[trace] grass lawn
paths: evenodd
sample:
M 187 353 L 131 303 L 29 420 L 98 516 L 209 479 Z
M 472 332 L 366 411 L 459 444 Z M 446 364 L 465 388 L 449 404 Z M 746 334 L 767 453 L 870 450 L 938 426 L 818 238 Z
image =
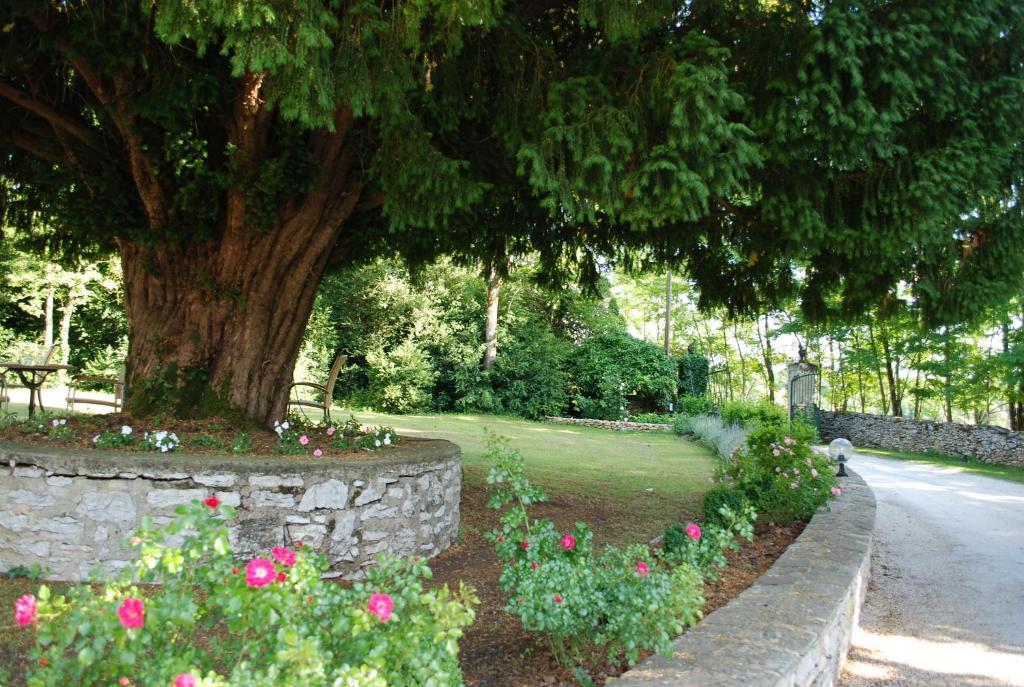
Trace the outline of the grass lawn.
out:
M 1024 484 L 1024 469 L 1008 466 L 988 464 L 975 459 L 971 459 L 935 454 L 921 454 L 857 447 L 857 452 L 881 457 L 925 463 L 940 466 L 956 467 L 964 471 Z
M 511 446 L 523 452 L 528 477 L 547 491 L 552 500 L 563 497 L 576 501 L 599 501 L 603 507 L 616 513 L 618 540 L 625 542 L 650 539 L 667 525 L 698 513 L 702 495 L 709 487 L 715 463 L 712 453 L 704 447 L 681 439 L 670 432 L 622 432 L 528 421 L 507 417 L 483 415 L 388 415 L 370 412 L 354 412 L 357 419 L 364 424 L 393 426 L 399 435 L 431 437 L 449 440 L 461 446 L 466 486 L 483 485 L 490 464 L 485 457 L 486 429 L 511 439 Z M 333 411 L 333 417 L 344 419 L 349 411 Z

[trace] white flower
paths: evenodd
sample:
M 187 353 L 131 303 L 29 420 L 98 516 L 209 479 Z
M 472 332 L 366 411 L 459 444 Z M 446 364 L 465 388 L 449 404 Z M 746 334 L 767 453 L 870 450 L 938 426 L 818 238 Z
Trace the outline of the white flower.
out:
M 290 425 L 288 421 L 286 421 L 281 424 L 282 429 L 286 430 L 290 428 Z
M 383 441 L 384 445 L 389 445 L 391 444 L 391 440 L 389 435 L 386 435 Z
M 378 439 L 379 440 L 375 440 L 375 446 L 379 448 L 382 444 L 380 440 Z
M 93 437 L 92 441 L 94 444 L 98 443 L 99 439 L 100 439 L 100 435 L 97 435 Z
M 62 419 L 64 418 L 60 419 L 59 424 L 62 425 L 62 426 L 67 424 L 67 419 Z
M 51 423 L 52 427 L 56 427 L 60 424 L 58 419 L 53 419 Z
M 131 435 L 133 431 L 132 427 L 131 427 L 127 425 L 123 425 L 121 428 L 121 434 L 126 436 Z

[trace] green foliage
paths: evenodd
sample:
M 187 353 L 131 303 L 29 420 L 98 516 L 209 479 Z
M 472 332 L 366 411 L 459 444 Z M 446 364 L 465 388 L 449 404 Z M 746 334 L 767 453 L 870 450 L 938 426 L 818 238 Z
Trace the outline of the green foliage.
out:
M 674 419 L 672 423 L 673 432 L 681 436 L 690 433 L 693 417 L 685 414 L 679 414 Z
M 687 353 L 678 359 L 679 395 L 683 397 L 704 398 L 708 389 L 708 383 L 709 361 L 707 357 L 698 353 Z M 691 414 L 698 414 L 705 411 L 692 412 L 684 408 L 684 412 Z
M 252 449 L 252 440 L 251 435 L 245 432 L 239 432 L 233 437 L 230 449 L 233 454 L 242 455 L 249 453 Z
M 511 333 L 511 342 L 500 349 L 489 378 L 496 400 L 495 410 L 530 419 L 539 419 L 546 416 L 563 414 L 567 404 L 566 388 L 567 380 L 563 369 L 566 359 L 570 354 L 570 346 L 541 323 L 527 321 Z
M 471 590 L 423 589 L 431 571 L 422 560 L 385 558 L 367 571 L 367 578 L 347 588 L 321 579 L 328 564 L 322 555 L 302 550 L 275 549 L 243 565 L 232 552 L 226 520 L 234 516 L 233 509 L 222 504 L 215 510 L 195 501 L 177 509 L 177 517 L 163 528 L 155 528 L 148 517 L 131 540 L 138 560 L 117 581 L 102 585 L 77 585 L 59 596 L 43 586 L 36 595 L 39 616 L 35 625 L 17 631 L 36 634 L 27 681 L 32 687 L 53 684 L 115 684 L 124 675 L 136 684 L 168 685 L 179 675 L 190 673 L 204 679 L 200 684 L 210 687 L 333 684 L 374 686 L 428 684 L 454 687 L 462 682 L 457 656 L 459 637 L 472 620 L 475 597 Z M 120 609 L 128 598 L 144 605 L 136 627 L 125 626 Z M 267 583 L 253 586 L 246 571 L 256 563 L 270 568 Z M 394 610 L 389 614 L 376 613 L 368 603 L 375 594 L 386 595 Z M 218 641 L 195 643 L 194 637 L 215 635 Z
M 571 386 L 574 410 L 581 416 L 613 420 L 621 419 L 629 410 L 654 411 L 665 409 L 674 397 L 676 388 L 676 371 L 674 363 L 658 346 L 638 340 L 624 332 L 597 334 L 582 342 L 569 360 L 567 368 Z
M 677 417 L 671 414 L 657 413 L 638 413 L 630 416 L 630 421 L 640 423 L 663 424 L 667 424 L 672 425 Z
M 28 566 L 20 565 L 16 565 L 9 568 L 3 575 L 8 579 L 17 579 L 38 580 L 43 578 L 48 573 L 37 563 Z
M 366 355 L 368 382 L 368 398 L 372 406 L 388 412 L 402 413 L 427 407 L 430 400 L 430 392 L 437 377 L 427 353 L 414 341 L 404 340 L 391 350 L 375 349 L 368 351 Z
M 127 448 L 133 446 L 135 442 L 134 432 L 131 426 L 124 425 L 118 430 L 111 429 L 105 430 L 95 436 L 92 441 L 96 449 Z
M 499 525 L 487 535 L 503 564 L 499 585 L 510 596 L 506 610 L 518 616 L 525 629 L 547 635 L 559 661 L 571 670 L 580 684 L 590 684 L 590 670 L 606 661 L 635 663 L 644 650 L 670 652 L 672 639 L 698 620 L 703 602 L 701 573 L 686 563 L 672 568 L 660 565 L 644 544 L 620 549 L 609 545 L 595 553 L 590 528 L 578 521 L 570 533 L 560 533 L 552 521 L 532 519 L 526 507 L 546 499 L 543 490 L 531 484 L 525 475 L 522 454 L 510 447 L 506 438 L 488 437 L 488 456 L 494 461 L 486 480 L 495 487 L 486 505 L 502 511 Z
M 728 526 L 720 511 L 725 508 L 734 513 L 741 513 L 750 502 L 743 492 L 724 484 L 718 484 L 704 493 L 702 501 L 702 514 L 705 522 L 709 525 L 715 525 L 721 527 Z
M 705 395 L 695 396 L 683 396 L 679 401 L 680 412 L 685 415 L 691 416 L 711 414 L 713 408 L 713 403 L 710 397 Z
M 810 444 L 793 438 L 783 429 L 766 424 L 750 431 L 745 449 L 737 451 L 719 467 L 719 482 L 743 492 L 763 517 L 771 522 L 786 523 L 796 519 L 808 520 L 830 497 L 830 490 L 837 484 L 829 458 L 815 452 Z
M 726 567 L 727 560 L 724 554 L 728 551 L 738 551 L 740 547 L 738 537 L 752 542 L 754 534 L 753 524 L 757 516 L 753 507 L 746 501 L 735 509 L 723 505 L 716 514 L 716 521 L 707 523 L 703 528 L 693 523 L 686 526 L 677 523 L 665 528 L 662 555 L 665 559 L 674 563 L 684 563 L 700 571 L 702 575 L 711 579 L 717 579 L 717 571 Z
M 719 412 L 723 423 L 727 425 L 738 425 L 748 429 L 764 426 L 783 428 L 788 425 L 788 415 L 785 408 L 778 406 L 766 401 L 757 402 L 737 401 L 728 401 L 722 405 Z

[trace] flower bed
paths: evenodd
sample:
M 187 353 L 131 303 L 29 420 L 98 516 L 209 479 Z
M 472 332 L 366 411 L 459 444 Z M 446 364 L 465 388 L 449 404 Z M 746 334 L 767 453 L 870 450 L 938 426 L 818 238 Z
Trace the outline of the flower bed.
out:
M 356 453 L 359 459 L 311 455 L 202 455 L 67 448 L 0 442 L 0 568 L 40 565 L 51 579 L 83 580 L 97 564 L 108 576 L 129 564 L 130 554 L 122 542 L 148 515 L 158 524 L 169 521 L 177 506 L 213 496 L 238 510 L 230 530 L 233 547 L 243 553 L 273 548 L 289 542 L 301 542 L 326 556 L 333 574 L 358 578 L 379 553 L 432 555 L 448 547 L 458 531 L 461 478 L 460 450 L 451 442 L 432 440 L 406 440 L 385 451 Z

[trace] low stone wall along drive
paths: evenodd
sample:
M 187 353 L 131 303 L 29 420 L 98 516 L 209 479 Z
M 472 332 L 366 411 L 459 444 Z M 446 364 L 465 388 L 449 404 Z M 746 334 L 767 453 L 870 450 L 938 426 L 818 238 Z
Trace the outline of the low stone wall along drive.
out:
M 845 661 L 868 583 L 875 512 L 875 496 L 860 477 L 853 473 L 842 480 L 843 494 L 831 503 L 831 510 L 820 510 L 789 549 L 752 586 L 676 640 L 672 657 L 656 656 L 646 660 L 609 685 L 620 687 L 815 687 L 834 685 Z
M 837 437 L 846 438 L 857 446 L 912 453 L 934 452 L 948 456 L 973 457 L 985 463 L 1024 467 L 1024 435 L 999 427 L 987 425 L 969 425 L 878 415 L 844 412 L 821 412 L 821 436 L 826 443 Z
M 16 565 L 41 565 L 50 579 L 85 580 L 96 565 L 109 575 L 129 564 L 132 554 L 123 544 L 147 513 L 158 524 L 169 522 L 177 506 L 215 493 L 223 503 L 236 507 L 237 517 L 228 522 L 235 551 L 242 559 L 291 540 L 324 552 L 331 564 L 331 574 L 354 578 L 381 553 L 432 556 L 448 547 L 458 531 L 461 482 L 461 455 L 459 447 L 447 441 L 407 439 L 397 447 L 348 460 L 318 459 L 307 456 L 203 456 L 72 450 L 0 443 L 0 573 Z

